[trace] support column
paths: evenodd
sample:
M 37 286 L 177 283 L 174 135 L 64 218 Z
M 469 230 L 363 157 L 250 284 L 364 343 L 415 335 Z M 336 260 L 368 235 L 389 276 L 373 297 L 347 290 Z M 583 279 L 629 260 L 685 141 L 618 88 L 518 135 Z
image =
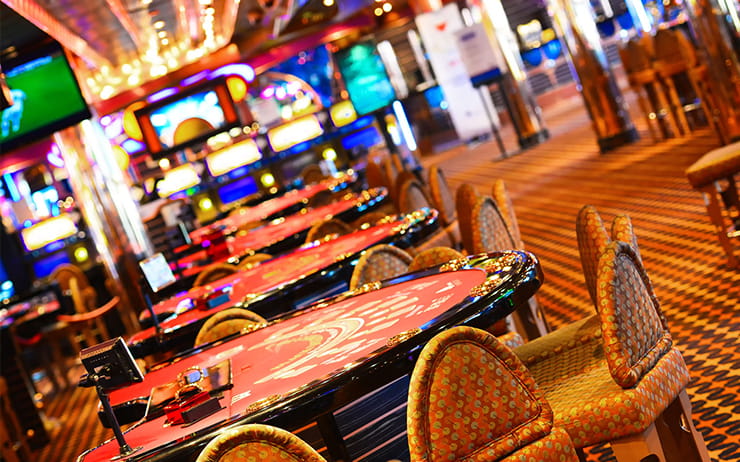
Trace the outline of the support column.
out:
M 740 19 L 738 19 L 737 0 L 687 0 L 686 5 L 689 16 L 689 23 L 702 57 L 708 68 L 707 90 L 714 105 L 714 115 L 722 132 L 722 139 L 730 142 L 740 140 Z
M 502 69 L 501 84 L 510 117 L 518 135 L 520 147 L 524 149 L 540 143 L 548 138 L 549 134 L 544 125 L 541 114 L 541 109 L 537 103 L 527 79 L 526 73 L 516 38 L 510 26 L 506 13 L 500 0 L 474 0 L 470 2 L 482 9 L 482 22 L 488 33 L 494 46 L 500 50 L 504 60 L 506 69 Z
M 597 142 L 602 153 L 631 142 L 639 138 L 630 118 L 626 104 L 610 68 L 601 44 L 601 40 L 594 20 L 592 8 L 588 0 L 547 0 L 548 12 L 553 21 L 557 34 L 564 43 L 567 51 L 566 56 L 592 122 L 592 126 L 597 138 Z
M 109 278 L 114 282 L 121 301 L 117 309 L 126 333 L 132 334 L 140 329 L 136 308 L 143 308 L 145 304 L 139 282 L 138 260 L 151 253 L 151 244 L 146 236 L 141 217 L 121 171 L 116 164 L 112 149 L 99 126 L 88 120 L 78 125 L 54 134 L 54 139 L 60 148 L 69 176 L 69 180 L 77 204 L 88 226 L 89 232 Z

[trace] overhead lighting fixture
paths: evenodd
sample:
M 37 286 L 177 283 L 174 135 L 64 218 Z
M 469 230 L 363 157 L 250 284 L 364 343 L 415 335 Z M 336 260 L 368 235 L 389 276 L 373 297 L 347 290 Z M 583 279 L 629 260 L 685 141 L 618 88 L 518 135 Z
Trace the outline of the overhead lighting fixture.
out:
M 153 25 L 155 29 L 161 29 L 165 26 L 165 22 L 161 20 L 159 20 L 155 22 L 154 21 Z

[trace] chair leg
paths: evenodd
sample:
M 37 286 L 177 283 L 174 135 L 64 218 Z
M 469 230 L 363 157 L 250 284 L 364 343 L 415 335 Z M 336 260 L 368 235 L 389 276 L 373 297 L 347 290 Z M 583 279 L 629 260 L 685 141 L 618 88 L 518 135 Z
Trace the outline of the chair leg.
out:
M 728 263 L 731 268 L 737 266 L 737 260 L 734 255 L 734 248 L 733 244 L 728 236 L 720 204 L 719 187 L 716 183 L 701 188 L 709 216 L 711 221 L 714 226 L 721 245 L 725 252 L 728 258 Z
M 527 340 L 530 341 L 536 338 L 546 335 L 550 330 L 544 315 L 537 302 L 535 297 L 531 297 L 528 301 L 527 305 L 523 305 L 516 310 L 513 314 L 514 323 L 518 332 L 525 335 Z
M 671 76 L 669 76 L 664 79 L 665 84 L 667 88 L 670 102 L 670 106 L 673 114 L 678 123 L 681 136 L 685 135 L 691 131 L 691 129 L 687 119 L 677 91 Z
M 618 462 L 642 462 L 652 456 L 660 462 L 667 462 L 655 424 L 651 424 L 645 431 L 640 434 L 621 438 L 610 443 L 611 447 Z
M 667 462 L 710 462 L 708 451 L 702 435 L 695 427 L 692 418 L 691 403 L 688 395 L 684 389 L 656 421 L 656 427 L 660 436 Z

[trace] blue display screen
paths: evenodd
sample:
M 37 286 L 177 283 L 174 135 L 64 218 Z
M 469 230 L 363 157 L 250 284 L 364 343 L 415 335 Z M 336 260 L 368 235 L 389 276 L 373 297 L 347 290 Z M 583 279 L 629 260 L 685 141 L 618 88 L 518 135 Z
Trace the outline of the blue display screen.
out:
M 348 151 L 356 147 L 361 146 L 368 148 L 379 144 L 383 142 L 383 138 L 374 125 L 351 134 L 343 138 L 341 142 L 343 148 Z
M 255 180 L 252 176 L 245 176 L 245 177 L 221 187 L 218 191 L 219 198 L 222 204 L 228 204 L 258 192 L 258 187 Z
M 59 252 L 38 260 L 33 263 L 33 270 L 37 278 L 44 278 L 49 276 L 57 266 L 63 264 L 70 264 L 71 262 L 67 253 L 65 252 Z
M 374 46 L 371 42 L 363 42 L 339 51 L 335 54 L 337 65 L 344 79 L 350 99 L 358 114 L 367 114 L 389 105 L 396 99 L 395 92 L 391 84 L 382 61 Z

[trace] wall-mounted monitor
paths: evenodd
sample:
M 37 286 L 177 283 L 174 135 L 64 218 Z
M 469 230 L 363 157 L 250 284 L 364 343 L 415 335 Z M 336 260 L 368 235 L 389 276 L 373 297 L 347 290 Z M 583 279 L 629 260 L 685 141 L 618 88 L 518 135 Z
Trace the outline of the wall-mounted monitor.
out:
M 48 42 L 25 53 L 22 49 L 17 58 L 2 60 L 1 64 L 14 104 L 1 112 L 0 152 L 7 152 L 40 139 L 91 117 L 90 112 L 81 92 L 76 78 L 60 45 L 55 42 Z
M 219 78 L 196 85 L 171 96 L 157 101 L 135 111 L 133 111 L 141 129 L 144 141 L 151 156 L 156 159 L 206 141 L 210 137 L 241 125 L 237 110 L 227 86 L 225 78 Z
M 335 53 L 336 63 L 344 79 L 350 99 L 358 114 L 364 115 L 389 105 L 397 98 L 382 61 L 373 43 L 365 40 Z

